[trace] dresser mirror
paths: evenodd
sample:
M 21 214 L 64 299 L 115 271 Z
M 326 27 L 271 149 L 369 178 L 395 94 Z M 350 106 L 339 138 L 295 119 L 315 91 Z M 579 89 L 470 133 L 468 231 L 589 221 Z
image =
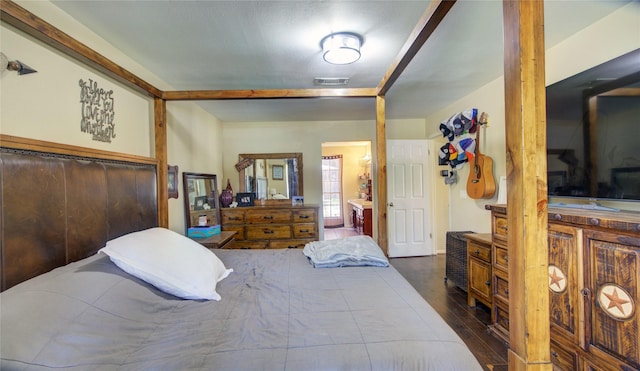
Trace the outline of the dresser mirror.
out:
M 266 200 L 276 202 L 279 200 L 289 200 L 294 196 L 303 196 L 302 153 L 263 153 L 261 154 L 240 154 L 238 163 L 236 166 L 239 173 L 239 192 L 255 193 L 255 200 Z
M 206 226 L 219 225 L 220 221 L 219 196 L 217 184 L 217 176 L 213 174 L 195 173 L 183 172 L 184 201 L 185 205 L 186 228 L 201 226 Z

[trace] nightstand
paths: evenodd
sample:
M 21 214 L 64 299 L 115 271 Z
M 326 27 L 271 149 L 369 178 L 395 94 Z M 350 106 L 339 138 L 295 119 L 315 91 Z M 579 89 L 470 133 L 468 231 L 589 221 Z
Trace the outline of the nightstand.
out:
M 210 249 L 224 248 L 227 244 L 233 241 L 234 235 L 238 232 L 234 231 L 221 231 L 221 233 L 207 238 L 191 238 L 195 241 L 201 244 Z

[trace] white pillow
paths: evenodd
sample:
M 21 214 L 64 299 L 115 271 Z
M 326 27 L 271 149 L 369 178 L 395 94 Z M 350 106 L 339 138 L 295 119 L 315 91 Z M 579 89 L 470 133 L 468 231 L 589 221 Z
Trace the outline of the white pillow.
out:
M 105 253 L 119 267 L 126 272 L 152 285 L 165 292 L 184 299 L 196 299 L 221 300 L 220 296 L 216 291 L 216 284 L 228 276 L 234 269 L 227 269 L 214 253 L 202 245 L 180 234 L 164 228 L 158 227 L 128 234 L 107 242 L 106 246 L 99 251 Z

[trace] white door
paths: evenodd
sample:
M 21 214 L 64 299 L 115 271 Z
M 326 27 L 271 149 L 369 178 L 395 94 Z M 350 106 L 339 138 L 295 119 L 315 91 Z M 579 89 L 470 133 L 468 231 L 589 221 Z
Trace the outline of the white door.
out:
M 429 176 L 433 160 L 429 154 L 429 140 L 387 140 L 387 161 L 388 203 L 387 207 L 388 217 L 388 256 L 393 257 L 433 255 L 435 251 L 431 236 L 430 203 Z

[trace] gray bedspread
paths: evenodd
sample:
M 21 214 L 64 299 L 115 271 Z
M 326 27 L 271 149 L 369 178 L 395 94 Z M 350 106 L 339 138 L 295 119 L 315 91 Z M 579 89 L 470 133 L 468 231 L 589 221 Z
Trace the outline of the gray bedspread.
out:
M 9 289 L 0 295 L 1 322 L 0 351 L 2 370 L 37 370 L 55 368 L 82 370 L 437 370 L 482 370 L 466 346 L 454 332 L 394 268 L 361 267 L 314 269 L 300 250 L 218 250 L 214 251 L 234 273 L 217 285 L 222 301 L 200 301 L 180 300 L 124 273 L 102 254 L 68 265 Z

